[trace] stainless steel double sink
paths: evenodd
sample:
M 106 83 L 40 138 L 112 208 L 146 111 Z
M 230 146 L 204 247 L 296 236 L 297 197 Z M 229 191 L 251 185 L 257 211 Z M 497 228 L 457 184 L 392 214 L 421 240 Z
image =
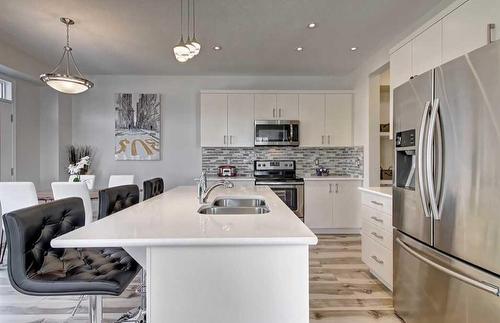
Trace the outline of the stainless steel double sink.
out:
M 212 204 L 203 206 L 198 209 L 198 213 L 202 214 L 211 215 L 231 215 L 262 214 L 269 213 L 270 211 L 264 199 L 259 198 L 231 197 L 223 197 L 221 198 L 216 198 Z

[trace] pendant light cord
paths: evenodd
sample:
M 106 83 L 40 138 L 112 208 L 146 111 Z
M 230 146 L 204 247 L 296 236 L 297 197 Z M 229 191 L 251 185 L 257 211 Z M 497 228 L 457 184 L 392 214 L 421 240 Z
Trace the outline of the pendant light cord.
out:
M 180 19 L 181 23 L 180 26 L 181 40 L 183 37 L 183 27 L 182 29 L 183 25 L 183 0 L 181 0 L 181 21 Z
M 195 0 L 193 0 L 193 10 L 192 8 L 193 12 L 193 36 L 195 39 Z
M 187 19 L 188 17 L 187 26 L 188 40 L 190 37 L 190 0 L 188 0 L 188 12 Z

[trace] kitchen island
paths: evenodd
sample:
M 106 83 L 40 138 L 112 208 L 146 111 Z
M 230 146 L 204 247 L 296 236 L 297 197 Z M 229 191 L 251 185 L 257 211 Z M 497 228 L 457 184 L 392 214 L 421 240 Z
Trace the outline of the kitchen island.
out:
M 52 247 L 122 247 L 145 268 L 147 275 L 147 315 L 149 323 L 175 322 L 252 323 L 256 322 L 277 323 L 305 323 L 309 321 L 309 284 L 308 247 L 317 243 L 317 238 L 275 194 L 266 186 L 239 187 L 230 189 L 216 188 L 211 194 L 209 202 L 225 197 L 264 200 L 269 212 L 262 214 L 221 214 L 207 215 L 198 213 L 200 205 L 196 196 L 196 187 L 181 186 L 52 240 Z

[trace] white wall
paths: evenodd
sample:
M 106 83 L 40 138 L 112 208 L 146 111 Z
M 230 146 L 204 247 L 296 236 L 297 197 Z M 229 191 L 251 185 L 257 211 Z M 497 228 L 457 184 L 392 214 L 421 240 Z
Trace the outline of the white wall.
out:
M 184 184 L 193 184 L 193 178 L 199 175 L 201 168 L 201 153 L 199 128 L 200 124 L 200 100 L 199 91 L 203 89 L 296 90 L 338 90 L 353 89 L 350 77 L 289 77 L 225 76 L 96 76 L 91 78 L 95 83 L 95 87 L 83 94 L 74 96 L 72 104 L 73 132 L 73 144 L 87 144 L 96 148 L 96 154 L 91 169 L 96 175 L 97 187 L 105 187 L 110 174 L 135 174 L 137 184 L 142 185 L 142 181 L 149 178 L 160 176 L 166 180 L 167 188 Z M 157 93 L 162 94 L 162 123 L 161 134 L 162 156 L 161 161 L 114 161 L 114 122 L 113 95 L 120 92 Z
M 39 185 L 40 171 L 39 173 L 40 157 L 40 148 L 39 144 L 40 126 L 39 122 L 40 118 L 40 91 L 41 85 L 19 79 L 15 81 L 16 87 L 16 95 L 15 99 L 16 109 L 16 116 L 15 120 L 16 130 L 16 179 L 19 181 L 33 181 L 37 187 Z

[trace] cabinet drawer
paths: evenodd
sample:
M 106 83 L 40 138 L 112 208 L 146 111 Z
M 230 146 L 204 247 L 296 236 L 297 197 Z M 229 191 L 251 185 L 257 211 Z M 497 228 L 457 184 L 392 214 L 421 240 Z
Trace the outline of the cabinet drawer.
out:
M 362 195 L 362 204 L 366 206 L 374 209 L 388 214 L 392 214 L 392 199 L 374 194 L 366 193 L 368 192 L 363 192 Z
M 387 287 L 392 288 L 393 278 L 393 270 L 392 251 L 385 248 L 379 244 L 369 237 L 363 236 L 363 241 L 362 239 L 364 255 L 363 259 L 366 261 L 369 268 L 385 282 L 390 286 Z
M 376 241 L 387 249 L 392 250 L 393 246 L 392 241 L 392 231 L 387 231 L 378 226 L 371 224 L 366 218 L 363 222 L 363 226 L 362 231 L 363 235 L 364 235 L 371 238 Z
M 381 212 L 374 209 L 370 207 L 364 206 L 363 206 L 362 210 L 364 217 L 365 221 L 366 221 L 373 225 L 380 227 L 386 231 L 392 232 L 392 216 Z

